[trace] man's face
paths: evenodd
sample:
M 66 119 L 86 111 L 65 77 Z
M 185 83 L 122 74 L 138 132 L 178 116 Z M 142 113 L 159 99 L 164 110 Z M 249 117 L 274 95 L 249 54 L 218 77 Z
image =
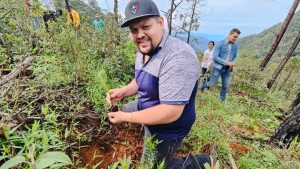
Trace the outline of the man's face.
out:
M 137 46 L 140 52 L 145 55 L 150 53 L 156 48 L 157 48 L 160 43 L 162 39 L 163 35 L 164 22 L 162 17 L 147 17 L 136 21 L 129 26 L 130 30 L 130 35 L 131 39 Z
M 232 33 L 230 33 L 228 37 L 228 41 L 229 43 L 233 43 L 238 39 L 239 35 L 238 33 L 234 32 Z

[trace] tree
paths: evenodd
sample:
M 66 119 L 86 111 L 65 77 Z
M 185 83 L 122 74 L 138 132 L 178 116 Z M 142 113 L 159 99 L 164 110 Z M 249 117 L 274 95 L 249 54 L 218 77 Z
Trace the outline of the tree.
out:
M 118 23 L 118 0 L 114 0 L 114 15 L 116 23 Z
M 288 148 L 294 138 L 296 138 L 300 133 L 300 91 L 297 96 L 297 97 L 293 103 L 290 111 L 291 111 L 292 115 L 288 116 L 280 125 L 276 130 L 273 136 L 271 136 L 270 140 L 273 144 L 283 146 L 287 146 Z M 281 142 L 284 145 L 280 145 Z
M 280 42 L 283 36 L 286 31 L 289 24 L 299 4 L 300 0 L 294 0 L 294 2 L 283 24 L 282 25 L 280 32 L 276 36 L 275 40 L 272 45 L 270 49 L 260 66 L 260 69 L 262 72 L 272 57 Z
M 175 1 L 177 0 L 171 0 L 171 6 L 169 10 L 166 14 L 167 21 L 168 23 L 169 31 L 169 35 L 171 35 L 172 31 L 172 27 L 173 15 L 178 6 L 184 1 L 182 0 L 181 0 L 178 2 L 176 3 Z
M 71 8 L 69 4 L 68 0 L 65 0 L 67 10 L 69 13 L 69 15 L 73 23 L 73 17 L 71 13 Z
M 177 33 L 187 33 L 188 37 L 187 38 L 187 43 L 191 42 L 190 41 L 191 36 L 191 32 L 198 29 L 200 25 L 200 18 L 201 18 L 200 14 L 200 9 L 205 5 L 207 1 L 205 0 L 186 0 L 185 2 L 188 4 L 187 7 L 188 8 L 182 9 L 186 12 L 182 12 L 182 11 L 178 14 L 176 15 L 176 19 L 177 19 L 182 22 L 181 23 L 180 26 L 177 27 L 177 32 L 174 34 L 177 35 Z
M 300 31 L 299 31 L 297 36 L 294 41 L 292 45 L 283 59 L 273 74 L 272 77 L 267 84 L 267 87 L 270 89 L 273 85 L 278 76 L 290 58 L 294 51 L 298 45 L 300 40 Z

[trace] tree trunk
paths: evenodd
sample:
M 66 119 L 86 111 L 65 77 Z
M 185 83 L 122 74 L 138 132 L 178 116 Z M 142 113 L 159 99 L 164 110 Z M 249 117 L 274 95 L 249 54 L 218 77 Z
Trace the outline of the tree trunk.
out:
M 270 89 L 273 85 L 278 76 L 293 53 L 299 43 L 300 39 L 300 31 L 299 31 L 297 36 L 292 45 L 283 59 L 280 64 L 275 71 L 272 76 L 272 79 L 270 79 L 267 85 L 268 88 Z
M 192 13 L 191 20 L 188 32 L 187 44 L 188 42 L 189 44 L 190 38 L 192 27 L 194 23 L 194 19 L 195 13 L 197 2 L 199 0 L 194 0 L 194 3 L 192 9 Z
M 73 24 L 73 17 L 71 13 L 71 8 L 69 4 L 68 0 L 65 0 L 67 10 L 69 13 L 69 15 L 71 19 L 71 20 Z
M 296 99 L 294 100 L 290 107 L 284 114 L 287 115 L 291 114 L 291 112 L 294 112 L 300 110 L 300 92 L 299 92 Z
M 174 2 L 176 0 L 171 0 L 171 5 L 169 17 L 169 35 L 171 35 L 172 29 L 172 20 L 173 16 L 174 6 L 175 5 Z
M 300 0 L 294 0 L 294 2 L 283 24 L 279 33 L 276 37 L 274 42 L 273 42 L 272 46 L 264 59 L 260 66 L 260 69 L 262 72 L 272 57 L 280 42 L 293 16 L 299 4 Z
M 290 107 L 295 107 L 300 104 L 300 92 L 299 92 L 296 99 L 295 99 Z
M 300 133 L 300 110 L 298 107 L 298 110 L 294 111 L 293 114 L 285 119 L 276 130 L 273 136 L 271 136 L 270 141 L 276 145 L 279 145 L 282 141 L 283 145 L 282 147 L 285 146 L 289 147 L 289 146 L 294 138 L 296 138 Z M 300 107 L 300 104 L 297 106 Z
M 114 15 L 116 23 L 118 23 L 118 0 L 114 0 Z
M 168 17 L 169 34 L 170 35 L 171 35 L 173 26 L 172 27 L 173 21 L 173 15 L 178 6 L 184 1 L 182 0 L 180 0 L 176 5 L 175 0 L 171 0 L 171 4 L 170 13 Z
M 281 90 L 285 84 L 289 79 L 291 76 L 293 72 L 293 68 L 292 70 L 291 68 L 288 74 L 280 86 L 278 90 L 278 91 L 282 91 Z

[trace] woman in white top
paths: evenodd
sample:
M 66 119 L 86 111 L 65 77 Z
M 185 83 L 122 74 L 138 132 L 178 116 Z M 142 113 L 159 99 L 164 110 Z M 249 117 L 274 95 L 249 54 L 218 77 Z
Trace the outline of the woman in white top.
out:
M 202 76 L 206 75 L 205 74 L 210 68 L 213 62 L 213 49 L 215 44 L 214 41 L 210 41 L 208 44 L 208 48 L 209 49 L 205 50 L 203 57 L 203 59 L 201 61 L 202 72 Z

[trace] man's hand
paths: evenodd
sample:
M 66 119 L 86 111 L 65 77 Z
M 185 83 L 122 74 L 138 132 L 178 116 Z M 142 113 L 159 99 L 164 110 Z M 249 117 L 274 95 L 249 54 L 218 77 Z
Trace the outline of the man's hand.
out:
M 110 122 L 116 124 L 116 123 L 131 122 L 132 120 L 132 115 L 131 113 L 127 113 L 120 111 L 116 112 L 109 112 L 108 115 Z
M 116 102 L 122 100 L 124 96 L 124 91 L 123 93 L 122 89 L 116 88 L 117 89 L 113 89 L 109 91 L 106 95 L 106 99 L 107 103 L 111 106 L 112 105 Z
M 235 65 L 235 63 L 233 62 L 226 62 L 226 66 L 230 66 L 229 67 L 230 72 L 232 72 Z
M 233 70 L 235 65 L 231 66 L 230 66 L 229 70 L 231 71 L 229 72 L 233 72 Z
M 226 62 L 226 66 L 232 67 L 236 64 L 234 62 Z

